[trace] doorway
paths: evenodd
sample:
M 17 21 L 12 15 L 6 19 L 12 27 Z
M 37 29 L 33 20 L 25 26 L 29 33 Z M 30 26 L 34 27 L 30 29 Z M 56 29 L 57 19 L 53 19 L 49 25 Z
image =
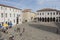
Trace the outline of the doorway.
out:
M 24 21 L 27 22 L 27 20 Z
M 17 16 L 16 22 L 18 25 L 19 21 L 18 17 Z

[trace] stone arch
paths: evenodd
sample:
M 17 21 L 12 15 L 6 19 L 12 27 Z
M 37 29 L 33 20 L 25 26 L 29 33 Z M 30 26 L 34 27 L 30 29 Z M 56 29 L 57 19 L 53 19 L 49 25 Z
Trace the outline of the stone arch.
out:
M 44 22 L 44 18 L 42 16 L 42 22 Z
M 47 19 L 48 23 L 49 21 L 49 16 Z
M 50 22 L 52 22 L 52 17 L 48 18 L 50 19 Z
M 56 22 L 58 22 L 58 17 L 56 17 Z
M 59 18 L 59 23 L 60 21 L 60 16 Z
M 39 22 L 39 18 L 38 16 L 38 20 Z
M 40 20 L 41 22 L 41 18 L 40 16 Z
M 53 22 L 55 22 L 55 17 L 53 17 Z
M 46 23 L 46 17 L 44 18 L 45 20 Z

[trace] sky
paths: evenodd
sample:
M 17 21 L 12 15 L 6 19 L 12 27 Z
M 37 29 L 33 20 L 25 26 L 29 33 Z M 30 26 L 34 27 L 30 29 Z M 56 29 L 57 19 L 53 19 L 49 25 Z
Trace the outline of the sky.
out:
M 0 0 L 0 4 L 3 4 L 11 6 L 22 9 L 22 10 L 25 9 L 32 9 L 32 11 L 36 11 L 44 8 L 52 8 L 59 9 L 60 11 L 60 0 Z

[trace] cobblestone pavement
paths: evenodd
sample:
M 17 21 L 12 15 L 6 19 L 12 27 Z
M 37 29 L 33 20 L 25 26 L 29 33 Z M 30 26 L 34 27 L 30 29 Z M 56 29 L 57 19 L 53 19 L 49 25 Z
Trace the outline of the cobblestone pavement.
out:
M 47 29 L 46 27 L 44 30 L 39 28 L 35 28 L 39 26 L 40 27 L 40 26 L 42 23 L 23 23 L 24 24 L 16 25 L 13 28 L 10 29 L 8 29 L 8 33 L 3 33 L 3 32 L 0 32 L 0 39 L 9 40 L 9 37 L 14 36 L 13 39 L 11 39 L 12 40 L 14 39 L 14 40 L 60 40 L 60 34 L 56 34 L 55 32 L 50 32 L 50 31 L 45 30 L 45 29 Z M 53 26 L 56 27 L 56 25 L 53 24 L 52 22 L 51 24 L 47 23 L 48 26 L 50 25 L 50 26 Z M 18 31 L 17 28 L 20 28 Z M 34 26 L 33 24 L 35 24 Z M 46 26 L 46 24 L 44 24 Z M 38 24 L 40 24 L 38 25 Z M 49 24 L 49 25 L 48 24 Z M 37 25 L 37 26 L 36 25 Z M 43 27 L 43 26 L 42 26 Z

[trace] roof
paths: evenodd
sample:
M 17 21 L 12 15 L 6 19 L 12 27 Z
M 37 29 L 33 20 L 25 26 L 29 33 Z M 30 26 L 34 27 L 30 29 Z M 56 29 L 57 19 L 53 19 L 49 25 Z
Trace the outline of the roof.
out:
M 20 10 L 23 10 L 15 7 L 14 7 L 2 4 L 0 4 L 0 6 L 8 7 Z
M 24 9 L 23 12 L 31 12 L 31 9 Z
M 60 13 L 60 10 L 49 8 L 43 8 L 45 9 L 37 10 L 37 12 L 44 11 L 59 11 Z

